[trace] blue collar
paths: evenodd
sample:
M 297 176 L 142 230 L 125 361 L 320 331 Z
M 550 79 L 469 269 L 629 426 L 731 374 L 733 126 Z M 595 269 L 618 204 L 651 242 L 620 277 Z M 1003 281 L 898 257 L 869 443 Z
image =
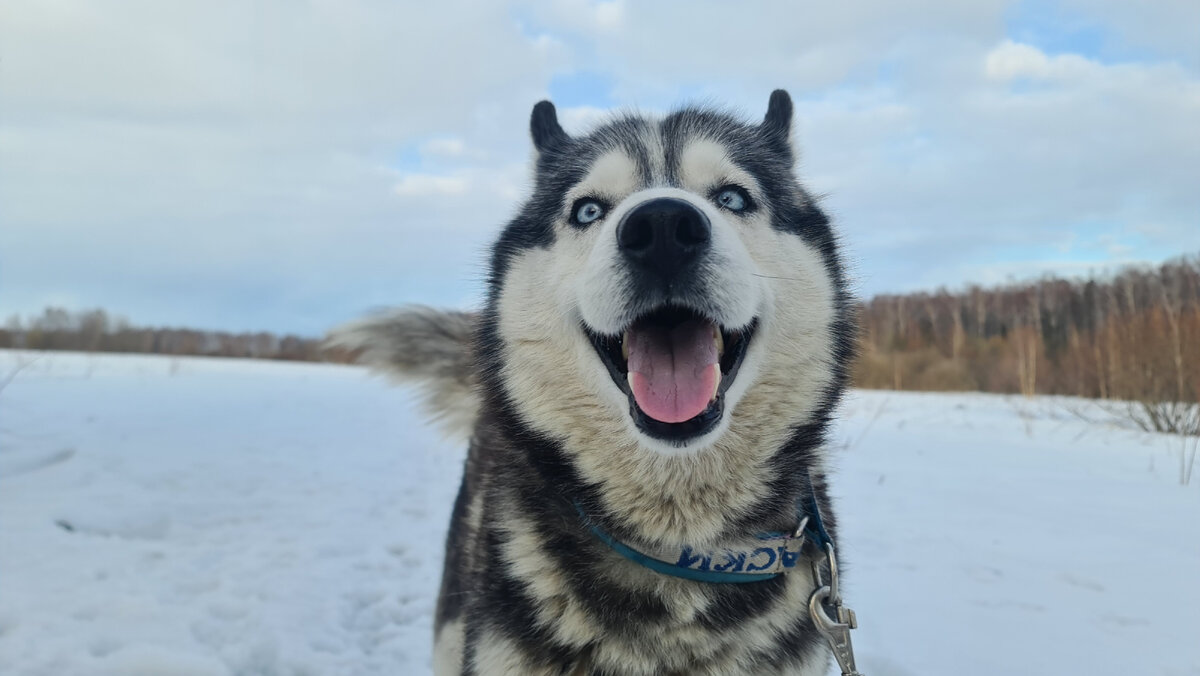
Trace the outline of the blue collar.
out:
M 806 541 L 812 542 L 822 552 L 832 541 L 823 523 L 818 502 L 809 476 L 807 495 L 797 505 L 799 527 L 792 533 L 767 532 L 758 534 L 737 546 L 698 549 L 687 545 L 653 547 L 646 550 L 635 549 L 617 540 L 588 517 L 578 502 L 574 503 L 580 517 L 593 535 L 623 557 L 658 573 L 700 582 L 715 583 L 745 583 L 769 580 L 796 567 L 800 560 L 801 551 Z

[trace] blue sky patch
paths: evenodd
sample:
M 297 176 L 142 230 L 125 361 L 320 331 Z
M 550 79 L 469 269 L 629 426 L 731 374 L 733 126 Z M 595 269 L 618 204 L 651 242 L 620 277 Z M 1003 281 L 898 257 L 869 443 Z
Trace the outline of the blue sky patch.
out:
M 1065 7 L 1060 0 L 1021 0 L 1013 5 L 1006 17 L 1006 33 L 1009 38 L 1017 42 L 1033 46 L 1050 55 L 1073 53 L 1107 64 L 1135 61 L 1143 62 L 1160 60 L 1163 56 L 1134 48 L 1120 38 L 1113 27 L 1086 15 Z
M 615 83 L 612 76 L 591 71 L 578 71 L 569 73 L 556 75 L 550 80 L 549 89 L 551 99 L 559 107 L 591 106 L 605 108 L 616 106 L 617 104 L 612 95 Z
M 422 167 L 422 157 L 420 152 L 418 143 L 409 143 L 402 148 L 393 161 L 393 168 L 402 172 L 414 172 L 419 171 Z

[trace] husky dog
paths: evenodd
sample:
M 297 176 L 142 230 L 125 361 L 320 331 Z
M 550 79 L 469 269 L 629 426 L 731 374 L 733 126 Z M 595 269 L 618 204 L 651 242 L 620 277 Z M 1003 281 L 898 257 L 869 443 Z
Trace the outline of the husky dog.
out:
M 435 625 L 436 674 L 609 675 L 825 674 L 831 651 L 809 615 L 809 597 L 820 584 L 821 549 L 797 534 L 814 514 L 829 534 L 836 527 L 826 492 L 824 431 L 845 386 L 853 341 L 850 301 L 830 221 L 794 176 L 790 97 L 775 90 L 762 123 L 751 125 L 718 111 L 691 106 L 657 119 L 633 114 L 615 118 L 581 137 L 564 133 L 548 100 L 534 106 L 530 127 L 536 152 L 533 193 L 500 234 L 492 252 L 487 304 L 477 315 L 411 308 L 359 322 L 334 333 L 334 343 L 362 351 L 361 359 L 391 373 L 426 383 L 431 409 L 470 441 L 463 482 L 452 514 Z

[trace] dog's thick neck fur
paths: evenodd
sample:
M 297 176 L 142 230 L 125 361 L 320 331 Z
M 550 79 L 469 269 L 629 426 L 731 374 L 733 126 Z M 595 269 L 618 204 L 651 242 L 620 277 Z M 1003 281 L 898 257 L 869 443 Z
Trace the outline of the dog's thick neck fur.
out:
M 526 425 L 500 380 L 499 345 L 494 313 L 484 312 L 481 330 L 481 371 L 484 375 L 484 391 L 492 394 L 483 402 L 482 419 L 501 422 L 488 436 L 489 443 L 502 434 L 505 449 L 524 457 L 537 472 L 537 494 L 559 496 L 557 508 L 565 520 L 573 518 L 576 503 L 606 530 L 634 543 L 711 545 L 760 532 L 791 530 L 797 526 L 797 503 L 810 491 L 809 476 L 819 500 L 825 501 L 823 435 L 839 389 L 830 386 L 809 422 L 793 428 L 754 425 L 746 418 L 733 421 L 727 437 L 709 449 L 693 455 L 662 455 L 648 452 L 631 439 L 603 437 L 583 421 L 573 435 L 582 443 L 601 447 L 574 454 L 564 442 L 549 437 Z M 769 407 L 771 393 L 760 391 L 739 405 Z

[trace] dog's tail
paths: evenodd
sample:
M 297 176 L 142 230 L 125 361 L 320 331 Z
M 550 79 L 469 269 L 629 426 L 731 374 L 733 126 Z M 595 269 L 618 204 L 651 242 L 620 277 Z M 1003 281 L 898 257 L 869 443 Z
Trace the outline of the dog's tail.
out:
M 450 437 L 469 438 L 480 407 L 479 380 L 475 363 L 475 335 L 478 313 L 442 310 L 420 306 L 408 306 L 381 312 L 330 331 L 325 343 L 326 348 L 347 350 L 355 354 L 355 361 L 399 381 L 417 383 L 424 391 L 426 409 Z

